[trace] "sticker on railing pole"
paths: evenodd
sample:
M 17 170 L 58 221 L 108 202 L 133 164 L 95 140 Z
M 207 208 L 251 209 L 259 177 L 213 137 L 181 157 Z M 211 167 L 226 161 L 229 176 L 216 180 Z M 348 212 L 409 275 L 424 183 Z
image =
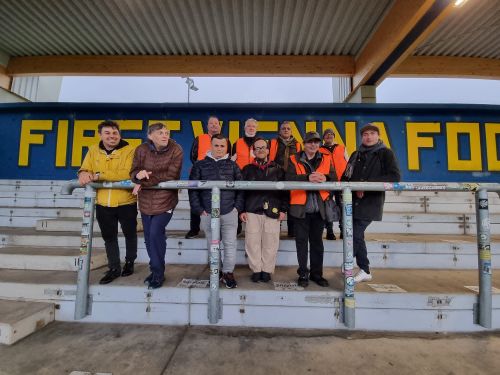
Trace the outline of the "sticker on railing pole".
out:
M 394 284 L 368 284 L 371 288 L 377 292 L 384 293 L 406 293 L 407 291 Z

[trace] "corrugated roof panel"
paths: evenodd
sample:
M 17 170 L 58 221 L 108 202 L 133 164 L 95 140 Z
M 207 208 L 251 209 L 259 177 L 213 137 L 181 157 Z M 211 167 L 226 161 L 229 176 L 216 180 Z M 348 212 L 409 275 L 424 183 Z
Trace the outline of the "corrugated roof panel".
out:
M 469 0 L 464 5 L 453 10 L 453 13 L 415 50 L 414 55 L 423 56 L 448 56 L 500 58 L 500 0 Z

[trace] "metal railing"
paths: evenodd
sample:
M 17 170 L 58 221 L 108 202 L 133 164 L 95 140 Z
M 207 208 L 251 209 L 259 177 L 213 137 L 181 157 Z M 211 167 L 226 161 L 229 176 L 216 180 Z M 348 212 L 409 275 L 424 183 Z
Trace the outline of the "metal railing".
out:
M 222 307 L 219 291 L 220 240 L 219 236 L 220 216 L 220 189 L 241 190 L 329 190 L 342 191 L 343 195 L 342 213 L 343 217 L 343 229 L 344 304 L 343 309 L 344 324 L 348 328 L 355 328 L 355 287 L 353 271 L 354 266 L 353 247 L 353 222 L 352 191 L 423 191 L 476 192 L 477 242 L 478 252 L 479 288 L 478 303 L 473 307 L 477 317 L 476 323 L 486 328 L 492 328 L 492 276 L 488 198 L 488 191 L 500 192 L 500 184 L 487 183 L 483 184 L 469 183 L 409 183 L 403 182 L 395 183 L 373 182 L 328 182 L 320 183 L 284 181 L 276 182 L 252 181 L 201 181 L 180 180 L 161 183 L 151 189 L 212 189 L 212 207 L 211 216 L 212 242 L 209 249 L 210 281 L 210 291 L 208 305 L 208 319 L 211 324 L 217 323 L 221 317 Z M 122 189 L 132 189 L 134 185 L 130 180 L 114 182 L 94 183 L 86 185 L 85 190 L 80 252 L 78 264 L 77 290 L 75 304 L 75 319 L 79 320 L 89 315 L 88 308 L 91 297 L 88 292 L 89 288 L 90 258 L 91 258 L 95 199 L 95 189 L 103 188 Z M 61 194 L 72 194 L 73 190 L 81 187 L 76 179 L 63 184 Z

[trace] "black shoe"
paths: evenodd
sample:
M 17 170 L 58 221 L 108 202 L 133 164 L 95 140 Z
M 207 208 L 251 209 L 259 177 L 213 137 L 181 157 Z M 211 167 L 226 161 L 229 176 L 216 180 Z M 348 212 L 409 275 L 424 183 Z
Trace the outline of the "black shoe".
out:
M 121 271 L 118 269 L 111 269 L 107 271 L 105 275 L 98 283 L 102 285 L 110 283 L 121 275 Z
M 159 288 L 163 285 L 164 279 L 164 278 L 157 277 L 156 275 L 152 275 L 152 277 L 150 281 L 149 282 L 148 288 L 151 289 L 155 289 Z
M 334 233 L 332 232 L 327 232 L 326 239 L 329 240 L 336 240 L 336 237 Z
M 151 274 L 145 278 L 144 281 L 145 284 L 149 284 L 153 277 L 153 273 L 149 273 Z
M 260 281 L 261 279 L 261 273 L 259 272 L 254 272 L 251 277 L 251 281 L 256 283 Z
M 126 261 L 121 274 L 122 277 L 126 277 L 132 275 L 134 272 L 134 262 L 132 261 Z
M 299 277 L 298 280 L 298 286 L 302 287 L 304 288 L 308 286 L 309 282 L 307 277 Z
M 232 272 L 226 272 L 228 273 L 223 273 L 222 281 L 228 289 L 232 289 L 237 287 L 237 283 Z
M 186 239 L 190 239 L 195 238 L 199 236 L 199 231 L 197 231 L 190 229 L 192 230 L 189 230 L 187 234 L 185 236 Z
M 316 276 L 318 277 L 310 277 L 310 280 L 314 281 L 317 284 L 322 287 L 327 287 L 329 286 L 329 282 L 327 280 L 320 276 Z
M 339 239 L 343 239 L 343 233 L 341 232 L 339 236 Z
M 270 281 L 271 280 L 271 276 L 270 273 L 265 272 L 261 272 L 260 277 L 260 279 L 261 281 L 266 283 Z

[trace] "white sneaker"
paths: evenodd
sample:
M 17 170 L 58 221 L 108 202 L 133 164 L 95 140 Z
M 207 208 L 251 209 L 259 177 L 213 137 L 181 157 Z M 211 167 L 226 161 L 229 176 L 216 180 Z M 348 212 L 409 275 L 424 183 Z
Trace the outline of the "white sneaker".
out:
M 354 282 L 357 283 L 363 282 L 366 281 L 371 281 L 372 279 L 372 274 L 367 274 L 364 270 L 360 270 L 354 277 Z

